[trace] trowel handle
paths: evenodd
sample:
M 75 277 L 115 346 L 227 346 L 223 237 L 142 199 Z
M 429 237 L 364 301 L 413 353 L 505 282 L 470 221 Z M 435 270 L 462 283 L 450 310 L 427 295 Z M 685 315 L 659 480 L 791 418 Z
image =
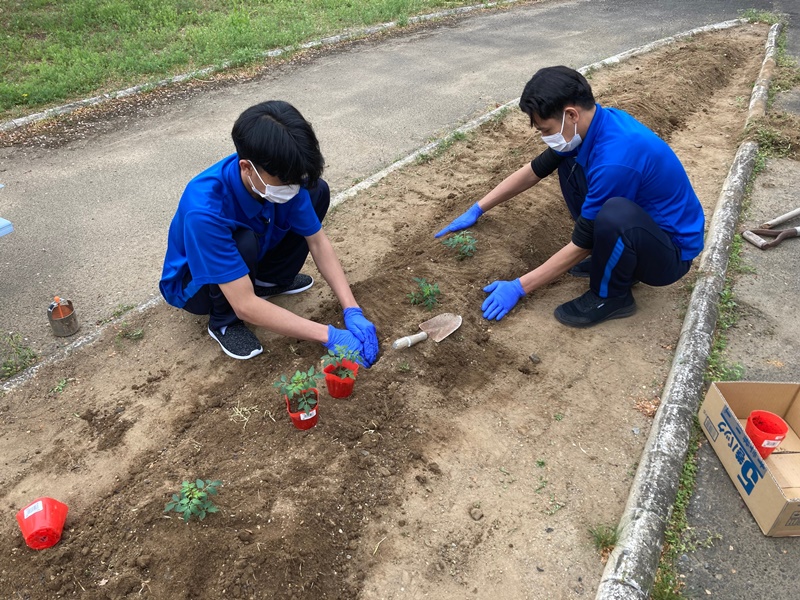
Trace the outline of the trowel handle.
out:
M 422 330 L 422 332 L 401 338 L 393 342 L 392 347 L 395 350 L 406 348 L 410 347 L 428 338 L 428 334 Z

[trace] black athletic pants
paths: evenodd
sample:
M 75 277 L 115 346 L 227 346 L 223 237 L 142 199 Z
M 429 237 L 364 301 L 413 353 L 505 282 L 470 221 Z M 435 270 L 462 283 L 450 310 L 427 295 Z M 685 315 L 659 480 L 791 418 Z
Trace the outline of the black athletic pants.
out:
M 594 241 L 591 260 L 590 289 L 603 298 L 626 296 L 634 282 L 639 281 L 652 286 L 663 286 L 676 282 L 688 272 L 693 261 L 682 260 L 680 250 L 671 239 L 640 206 L 625 198 L 617 197 L 605 201 L 594 222 Z M 574 221 L 578 218 L 588 190 L 586 179 L 582 167 L 572 158 L 566 158 L 559 166 L 559 180 L 567 206 Z

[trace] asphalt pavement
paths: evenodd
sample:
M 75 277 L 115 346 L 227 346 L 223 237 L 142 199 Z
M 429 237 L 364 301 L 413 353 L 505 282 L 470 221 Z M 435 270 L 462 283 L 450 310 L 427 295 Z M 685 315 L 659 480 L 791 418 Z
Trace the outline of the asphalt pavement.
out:
M 257 79 L 186 97 L 145 113 L 113 117 L 109 126 L 59 147 L 0 148 L 0 215 L 14 223 L 15 232 L 0 238 L 0 332 L 20 332 L 42 355 L 54 354 L 65 342 L 50 335 L 45 310 L 54 293 L 73 298 L 86 333 L 121 304 L 140 305 L 156 297 L 168 225 L 186 181 L 232 150 L 228 132 L 237 115 L 248 106 L 271 97 L 292 101 L 316 127 L 327 162 L 326 176 L 334 192 L 341 191 L 429 141 L 519 95 L 526 80 L 540 67 L 559 63 L 579 67 L 691 28 L 736 18 L 740 10 L 752 8 L 788 13 L 795 23 L 800 22 L 797 0 L 575 0 L 528 4 L 462 17 L 397 35 L 346 44 L 303 61 L 282 66 Z M 680 561 L 688 597 L 771 598 L 798 597 L 791 592 L 799 546 L 793 539 L 768 539 L 761 534 L 711 450 L 701 449 L 699 485 L 691 510 L 692 525 L 720 534 L 722 542 L 689 554 Z M 776 339 L 770 358 L 758 362 L 751 343 L 762 334 L 743 325 L 729 333 L 731 350 L 740 349 L 740 362 L 759 379 L 800 380 L 791 337 L 785 337 L 787 307 L 797 307 L 797 265 L 791 240 L 773 252 L 758 254 L 757 281 L 742 296 L 773 322 Z M 757 187 L 752 216 L 780 214 L 776 189 L 797 190 L 800 176 L 794 163 L 774 162 L 758 180 L 772 183 Z M 771 316 L 763 298 L 774 295 L 762 285 L 768 274 L 778 276 L 784 291 Z M 788 51 L 800 57 L 800 39 L 790 28 Z M 770 370 L 778 362 L 793 367 Z

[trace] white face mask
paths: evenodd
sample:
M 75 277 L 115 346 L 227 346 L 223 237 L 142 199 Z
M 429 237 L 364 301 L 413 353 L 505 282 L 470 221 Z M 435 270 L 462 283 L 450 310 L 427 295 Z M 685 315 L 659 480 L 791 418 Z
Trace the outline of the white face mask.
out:
M 278 204 L 282 204 L 288 202 L 298 194 L 300 189 L 300 185 L 289 185 L 273 186 L 265 183 L 259 174 L 252 162 L 248 160 L 262 185 L 265 185 L 265 193 L 256 189 L 251 178 L 250 181 L 252 191 L 265 200 Z
M 579 146 L 582 141 L 581 137 L 577 132 L 577 121 L 575 125 L 575 132 L 573 137 L 568 143 L 563 136 L 563 132 L 565 123 L 565 117 L 566 113 L 564 111 L 562 118 L 562 122 L 561 131 L 556 134 L 546 136 L 542 136 L 542 140 L 551 148 L 558 152 L 570 152 Z

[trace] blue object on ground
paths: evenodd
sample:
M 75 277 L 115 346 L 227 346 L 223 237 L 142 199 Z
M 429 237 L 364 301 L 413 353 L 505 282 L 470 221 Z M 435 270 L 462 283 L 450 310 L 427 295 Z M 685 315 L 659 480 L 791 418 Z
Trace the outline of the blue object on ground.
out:
M 12 223 L 9 221 L 0 217 L 0 237 L 11 233 L 14 229 Z

